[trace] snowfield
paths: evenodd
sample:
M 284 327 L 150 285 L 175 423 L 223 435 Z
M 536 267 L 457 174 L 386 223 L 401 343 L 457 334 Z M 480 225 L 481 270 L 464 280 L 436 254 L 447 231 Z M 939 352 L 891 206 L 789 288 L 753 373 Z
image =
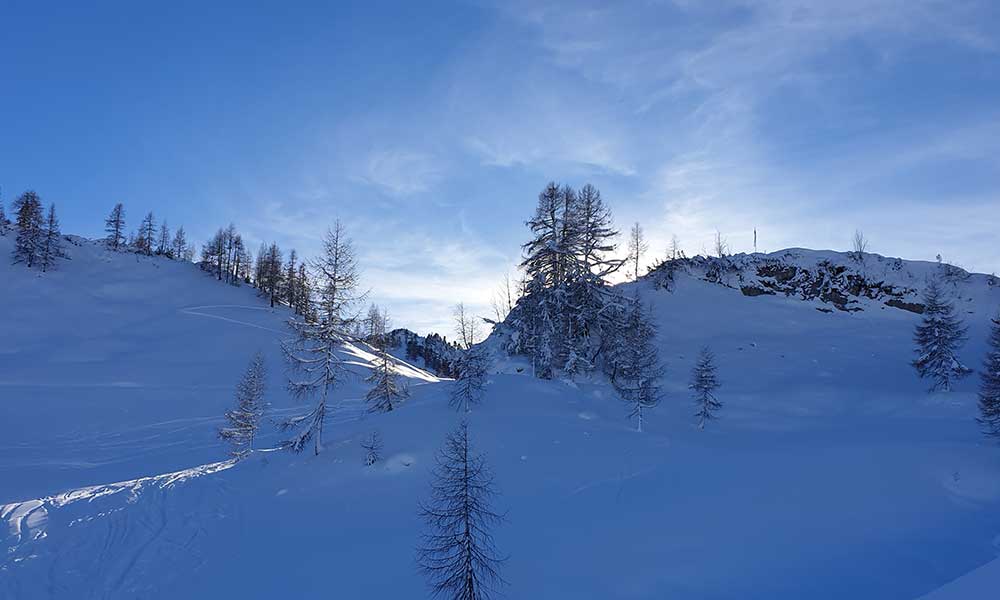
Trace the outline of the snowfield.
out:
M 860 312 L 820 311 L 824 303 L 777 295 L 744 296 L 739 290 L 680 273 L 669 293 L 645 281 L 634 284 L 653 311 L 666 368 L 666 399 L 646 416 L 642 435 L 625 418 L 626 408 L 600 376 L 577 382 L 534 380 L 522 359 L 498 356 L 485 401 L 469 415 L 471 436 L 494 470 L 506 523 L 496 531 L 509 598 L 744 599 L 968 599 L 997 597 L 1000 575 L 1000 447 L 982 437 L 974 420 L 976 376 L 964 379 L 951 394 L 928 394 L 912 368 L 912 332 L 919 315 L 862 298 Z M 58 271 L 42 274 L 0 260 L 0 549 L 0 598 L 420 598 L 429 595 L 413 559 L 421 529 L 416 503 L 426 497 L 435 453 L 461 416 L 447 406 L 451 383 L 410 364 L 397 365 L 412 394 L 402 406 L 388 414 L 366 414 L 364 377 L 375 357 L 363 347 L 344 348 L 358 377 L 341 388 L 322 456 L 263 450 L 238 464 L 215 436 L 236 384 L 255 350 L 265 353 L 272 420 L 306 411 L 286 394 L 279 341 L 286 333 L 287 310 L 269 308 L 248 288 L 223 285 L 189 264 L 108 252 L 98 245 L 76 237 Z M 970 334 L 961 356 L 974 367 L 983 355 L 989 319 L 1000 305 L 1000 290 L 974 275 L 951 286 Z M 686 382 L 698 351 L 710 344 L 719 364 L 721 419 L 698 431 Z M 385 460 L 365 468 L 360 440 L 377 428 L 385 442 Z M 284 438 L 269 423 L 258 446 L 273 449 Z M 907 272 L 924 273 L 936 265 L 903 262 Z M 8 256 L 12 239 L 0 237 L 0 255 Z

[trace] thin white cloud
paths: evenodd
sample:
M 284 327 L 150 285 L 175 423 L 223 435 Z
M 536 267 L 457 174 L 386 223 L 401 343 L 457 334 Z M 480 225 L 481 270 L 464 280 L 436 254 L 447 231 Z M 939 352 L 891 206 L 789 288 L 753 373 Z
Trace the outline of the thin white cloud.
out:
M 862 78 L 889 72 L 920 44 L 941 43 L 987 53 L 997 52 L 992 38 L 978 19 L 981 5 L 894 0 L 823 3 L 788 1 L 707 3 L 678 1 L 635 4 L 502 3 L 497 27 L 457 53 L 422 98 L 400 98 L 400 107 L 381 107 L 363 120 L 326 132 L 292 188 L 294 198 L 268 203 L 252 230 L 263 236 L 276 231 L 307 252 L 332 218 L 347 218 L 359 244 L 366 282 L 375 300 L 388 305 L 398 325 L 448 332 L 452 304 L 462 300 L 484 315 L 496 282 L 517 258 L 518 245 L 498 247 L 495 223 L 479 222 L 480 176 L 494 186 L 519 190 L 552 179 L 576 185 L 591 181 L 602 188 L 624 231 L 634 219 L 642 222 L 651 241 L 650 262 L 663 253 L 673 233 L 690 254 L 708 250 L 718 229 L 737 251 L 752 251 L 753 231 L 758 229 L 760 251 L 790 246 L 847 247 L 855 227 L 866 229 L 876 251 L 924 259 L 938 252 L 966 266 L 987 271 L 1000 267 L 987 233 L 1000 228 L 993 198 L 976 191 L 958 191 L 936 203 L 887 192 L 913 171 L 945 161 L 998 161 L 998 115 L 955 114 L 894 129 L 878 128 L 884 105 L 850 113 L 835 92 L 846 83 L 839 68 L 858 69 L 857 64 L 823 63 L 848 47 L 862 47 L 878 60 L 863 66 Z M 876 135 L 846 140 L 838 151 L 791 157 L 765 120 L 775 94 L 791 89 L 813 109 L 817 123 L 829 116 Z M 441 203 L 455 210 L 436 221 L 410 210 Z M 530 192 L 523 199 L 527 218 L 534 195 Z
M 360 180 L 380 188 L 393 195 L 406 196 L 428 191 L 444 177 L 445 169 L 440 159 L 427 153 L 397 148 L 388 148 L 371 152 L 368 156 Z

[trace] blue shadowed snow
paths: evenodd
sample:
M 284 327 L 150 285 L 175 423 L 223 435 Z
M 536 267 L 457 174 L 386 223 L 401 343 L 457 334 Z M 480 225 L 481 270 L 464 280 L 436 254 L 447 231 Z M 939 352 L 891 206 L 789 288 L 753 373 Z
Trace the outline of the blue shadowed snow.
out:
M 496 531 L 510 598 L 915 599 L 970 573 L 928 599 L 969 598 L 1000 581 L 995 559 L 1000 552 L 1000 449 L 982 438 L 975 423 L 975 377 L 962 381 L 951 394 L 928 395 L 909 364 L 914 314 L 873 304 L 860 313 L 818 312 L 816 304 L 782 297 L 745 297 L 736 290 L 681 276 L 673 294 L 639 283 L 655 315 L 668 376 L 666 400 L 649 414 L 641 435 L 625 419 L 626 409 L 600 377 L 581 382 L 541 381 L 516 372 L 520 359 L 498 359 L 485 402 L 469 416 L 473 442 L 489 456 L 508 521 Z M 415 505 L 426 496 L 435 453 L 460 416 L 446 406 L 450 382 L 401 364 L 412 397 L 392 414 L 367 415 L 362 402 L 369 354 L 362 348 L 349 349 L 359 377 L 345 386 L 323 455 L 260 452 L 238 465 L 230 463 L 214 432 L 253 351 L 265 352 L 272 416 L 292 415 L 306 406 L 286 398 L 279 347 L 287 312 L 269 308 L 248 289 L 223 285 L 188 264 L 107 252 L 81 241 L 58 271 L 42 275 L 0 261 L 0 292 L 4 305 L 0 360 L 0 506 L 6 530 L 0 537 L 0 596 L 15 598 L 273 598 L 277 597 L 414 598 L 428 595 L 413 560 L 421 528 Z M 721 419 L 698 431 L 686 385 L 698 348 L 709 343 L 719 363 Z M 970 337 L 962 356 L 977 366 L 998 293 L 974 281 L 961 290 Z M 371 469 L 364 467 L 360 440 L 375 428 L 383 435 L 386 459 Z M 262 446 L 274 446 L 282 438 L 269 427 Z M 0 239 L 0 255 L 9 252 L 10 237 Z

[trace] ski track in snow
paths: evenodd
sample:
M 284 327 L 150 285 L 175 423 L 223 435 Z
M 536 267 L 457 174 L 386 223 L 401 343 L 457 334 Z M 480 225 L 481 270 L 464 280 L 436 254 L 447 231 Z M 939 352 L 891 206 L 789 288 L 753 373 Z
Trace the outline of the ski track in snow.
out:
M 175 547 L 168 556 L 189 556 L 194 552 L 192 544 L 204 532 L 199 518 L 175 525 L 169 515 L 168 491 L 193 479 L 221 472 L 234 466 L 235 460 L 226 460 L 172 472 L 106 484 L 83 487 L 51 496 L 0 505 L 0 519 L 8 528 L 4 537 L 5 555 L 0 564 L 0 574 L 41 559 L 49 561 L 47 589 L 52 593 L 73 588 L 72 577 L 57 567 L 64 562 L 69 563 L 83 555 L 93 557 L 94 567 L 108 585 L 97 597 L 118 597 L 136 592 L 138 584 L 130 578 L 136 566 L 160 543 Z M 175 419 L 146 424 L 126 430 L 87 436 L 66 436 L 54 445 L 69 452 L 82 444 L 107 450 L 129 451 L 129 457 L 134 456 L 135 440 L 169 437 L 190 429 L 217 425 L 223 420 L 219 414 Z M 363 397 L 342 398 L 334 405 L 328 427 L 362 420 L 369 414 Z M 180 309 L 181 313 L 282 334 L 287 332 L 201 311 L 215 309 L 271 310 L 267 308 L 237 305 L 206 305 Z M 70 536 L 71 544 L 55 543 L 49 536 L 49 527 L 68 528 L 90 526 L 87 536 Z M 396 371 L 420 381 L 417 385 L 441 381 L 429 373 L 395 358 Z M 345 352 L 357 359 L 348 363 L 367 367 L 376 356 L 351 344 L 345 344 Z M 199 527 L 184 543 L 166 539 L 178 537 L 173 528 Z M 5 578 L 7 582 L 3 588 L 15 598 L 18 594 L 16 578 Z M 301 408 L 291 407 L 272 411 L 272 417 L 297 413 Z M 107 384 L 78 384 L 92 386 L 122 387 L 119 382 Z M 19 445 L 15 448 L 0 448 L 24 451 L 29 448 Z M 84 548 L 77 547 L 74 543 L 84 543 Z M 50 441 L 46 449 L 54 449 Z M 77 384 L 60 384 L 69 387 Z
M 8 526 L 3 539 L 4 555 L 0 562 L 0 596 L 20 598 L 25 579 L 43 577 L 49 597 L 141 597 L 140 591 L 151 584 L 132 574 L 140 561 L 176 562 L 178 576 L 201 561 L 193 541 L 204 532 L 202 522 L 187 515 L 172 516 L 168 493 L 176 486 L 232 468 L 236 463 L 231 459 L 173 472 L 102 485 L 84 487 L 52 496 L 7 504 L 0 507 L 0 520 Z M 211 503 L 204 500 L 195 505 L 195 511 L 221 507 L 223 503 L 214 497 Z M 33 576 L 24 577 L 2 576 L 14 569 L 32 569 Z M 81 570 L 81 562 L 89 567 Z
M 256 324 L 231 318 L 204 312 L 201 311 L 212 309 L 230 309 L 253 310 L 273 312 L 273 309 L 265 307 L 238 305 L 204 305 L 184 308 L 180 309 L 181 313 L 189 315 L 220 320 L 226 322 L 268 331 L 284 335 L 288 333 L 287 331 L 279 330 Z

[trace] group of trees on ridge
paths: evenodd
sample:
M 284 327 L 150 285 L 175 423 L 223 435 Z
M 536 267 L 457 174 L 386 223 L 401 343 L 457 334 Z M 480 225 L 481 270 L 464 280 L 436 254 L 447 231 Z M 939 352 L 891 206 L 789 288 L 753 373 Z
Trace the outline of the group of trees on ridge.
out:
M 624 258 L 618 256 L 618 235 L 611 213 L 597 188 L 588 184 L 579 189 L 549 182 L 539 195 L 534 215 L 526 223 L 533 236 L 523 246 L 524 258 L 520 266 L 524 276 L 516 288 L 518 297 L 511 307 L 502 301 L 511 296 L 509 278 L 493 303 L 497 317 L 505 313 L 504 324 L 512 331 L 505 350 L 530 357 L 534 375 L 541 378 L 572 377 L 598 370 L 606 374 L 641 430 L 645 411 L 656 406 L 662 398 L 661 381 L 666 372 L 658 354 L 655 326 L 638 293 L 627 297 L 610 285 L 609 277 L 624 268 L 632 279 L 638 279 L 642 254 L 649 248 L 638 222 L 630 230 L 628 252 Z M 707 348 L 691 379 L 700 426 L 713 417 L 722 404 L 712 395 L 718 386 L 713 356 Z M 681 258 L 675 238 L 675 258 Z
M 126 235 L 125 209 L 123 203 L 117 203 L 105 221 L 105 243 L 112 251 L 128 251 L 147 256 L 162 256 L 175 260 L 192 261 L 194 249 L 187 241 L 186 234 L 182 226 L 172 233 L 166 221 L 157 224 L 153 212 L 148 212 L 141 221 L 137 229 Z
M 22 263 L 28 268 L 40 268 L 43 272 L 55 268 L 58 259 L 65 258 L 62 235 L 60 231 L 54 203 L 50 204 L 46 214 L 40 198 L 34 191 L 29 190 L 23 193 L 14 200 L 12 208 L 13 222 L 8 218 L 1 202 L 0 205 L 0 236 L 6 236 L 12 229 L 15 233 L 15 242 L 12 256 L 13 264 Z

